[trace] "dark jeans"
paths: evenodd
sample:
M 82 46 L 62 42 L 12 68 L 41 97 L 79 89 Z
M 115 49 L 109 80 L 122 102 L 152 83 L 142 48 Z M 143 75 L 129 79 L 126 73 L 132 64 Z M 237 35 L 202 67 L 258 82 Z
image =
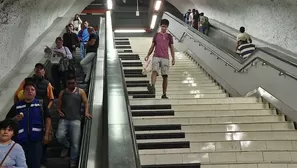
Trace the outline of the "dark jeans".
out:
M 59 65 L 52 65 L 51 72 L 53 84 L 54 90 L 54 96 L 57 97 L 58 97 L 59 94 L 61 90 L 61 84 L 60 82 L 62 81 L 64 87 L 66 88 L 66 84 L 67 72 L 63 72 L 59 71 Z
M 20 145 L 22 146 L 25 153 L 26 161 L 28 168 L 40 168 L 41 166 L 41 159 L 43 151 L 43 146 L 41 141 L 34 142 L 30 141 L 29 141 L 24 144 Z
M 46 159 L 47 145 L 44 145 L 43 143 L 43 151 L 42 155 L 41 162 L 42 165 L 46 165 L 47 161 L 46 163 L 47 160 Z

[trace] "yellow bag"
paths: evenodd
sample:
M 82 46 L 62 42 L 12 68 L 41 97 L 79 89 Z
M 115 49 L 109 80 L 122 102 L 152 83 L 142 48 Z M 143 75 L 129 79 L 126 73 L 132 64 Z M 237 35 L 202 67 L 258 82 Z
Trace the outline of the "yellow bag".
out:
M 24 90 L 20 90 L 17 95 L 19 101 L 20 100 L 24 100 Z

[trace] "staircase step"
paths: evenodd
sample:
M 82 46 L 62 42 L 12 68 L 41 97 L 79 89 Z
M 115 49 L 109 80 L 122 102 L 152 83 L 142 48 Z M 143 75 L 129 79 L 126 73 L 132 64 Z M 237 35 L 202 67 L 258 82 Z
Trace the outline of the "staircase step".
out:
M 130 42 L 123 42 L 117 41 L 116 40 L 115 45 L 130 45 Z M 124 40 L 123 39 L 123 41 L 124 41 Z
M 121 53 L 132 53 L 134 51 L 130 50 L 122 49 L 118 49 L 118 51 L 116 52 Z
M 138 74 L 125 74 L 125 77 L 135 77 L 133 78 L 138 77 L 140 78 L 147 77 L 147 75 L 145 75 L 137 73 Z
M 139 150 L 146 149 L 166 149 L 183 148 L 190 148 L 190 142 L 188 141 L 182 141 L 178 142 L 159 142 L 143 143 L 138 143 L 138 148 Z
M 148 125 L 134 126 L 135 131 L 145 131 L 160 130 L 181 130 L 181 125 L 179 124 L 168 124 L 166 125 Z
M 171 109 L 171 105 L 169 104 L 161 104 L 159 105 L 132 105 L 130 106 L 131 110 L 144 110 L 159 109 Z
M 136 134 L 136 138 L 137 140 L 146 139 L 166 139 L 181 138 L 185 138 L 185 134 L 184 132 L 180 132 L 164 133 L 160 133 L 154 132 L 156 133 L 148 133 Z
M 149 165 L 142 165 L 142 168 L 200 168 L 200 163 L 185 163 L 183 164 L 165 164 Z
M 143 66 L 141 62 L 122 62 L 123 67 L 142 67 Z
M 133 117 L 148 116 L 174 116 L 174 110 L 144 110 L 138 111 L 132 110 L 132 115 Z
M 69 166 L 69 158 L 47 158 L 47 163 L 46 168 L 68 168 Z
M 156 97 L 155 94 L 133 94 L 133 96 L 131 97 L 136 98 L 155 98 Z
M 142 74 L 142 69 L 137 69 L 139 70 L 124 70 L 124 73 L 127 74 Z
M 131 46 L 127 45 L 123 46 L 117 46 L 116 44 L 115 48 L 118 49 L 131 49 Z

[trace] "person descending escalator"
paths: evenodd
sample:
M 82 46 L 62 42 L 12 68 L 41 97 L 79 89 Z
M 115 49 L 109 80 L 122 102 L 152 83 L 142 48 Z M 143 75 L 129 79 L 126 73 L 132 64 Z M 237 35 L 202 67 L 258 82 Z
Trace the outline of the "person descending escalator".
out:
M 204 16 L 204 13 L 200 13 L 200 26 L 199 28 L 200 32 L 206 35 L 208 35 L 210 27 L 210 25 L 208 17 Z
M 193 20 L 194 20 L 193 23 L 193 29 L 194 27 L 197 31 L 198 30 L 200 22 L 200 18 L 199 11 L 197 10 L 195 10 L 195 12 Z
M 189 18 L 191 13 L 191 9 L 189 9 L 184 15 L 184 20 L 186 24 L 189 24 L 190 23 Z
M 84 21 L 81 25 L 81 29 L 78 33 L 78 37 L 80 44 L 80 54 L 82 60 L 85 56 L 85 49 L 86 49 L 85 47 L 89 39 L 88 26 L 89 25 L 87 21 Z
M 33 77 L 29 77 L 22 81 L 19 87 L 15 93 L 14 99 L 14 103 L 16 103 L 19 101 L 24 100 L 24 92 L 23 88 L 26 83 L 30 83 L 31 82 L 35 84 L 36 88 L 36 98 L 43 102 L 48 108 L 49 110 L 51 107 L 54 99 L 53 88 L 50 82 L 46 79 L 45 72 L 45 68 L 43 64 L 39 63 L 38 62 L 35 66 L 34 70 L 35 74 L 34 73 Z M 47 146 L 46 143 L 43 147 L 42 164 L 42 165 L 46 165 L 46 156 Z
M 236 49 L 236 53 L 240 55 L 243 58 L 247 58 L 254 52 L 256 48 L 254 44 L 252 44 L 252 40 L 250 36 L 250 35 L 245 32 L 245 27 L 240 27 L 240 34 L 237 35 L 236 42 L 237 40 Z
M 66 27 L 66 33 L 63 34 L 63 38 L 64 42 L 63 41 L 64 46 L 66 46 L 70 51 L 73 56 L 73 58 L 71 62 L 74 63 L 75 61 L 75 57 L 74 57 L 76 50 L 77 47 L 79 47 L 79 41 L 77 35 L 78 34 L 76 34 L 72 31 L 71 24 L 68 24 Z
M 27 81 L 24 85 L 24 100 L 19 101 L 12 106 L 6 117 L 8 119 L 12 119 L 18 122 L 19 129 L 18 134 L 16 138 L 16 142 L 20 144 L 23 148 L 25 153 L 27 165 L 30 168 L 41 168 L 41 158 L 43 155 L 43 144 L 48 144 L 50 140 L 51 124 L 51 116 L 48 108 L 45 103 L 36 98 L 36 94 L 37 86 L 32 82 Z
M 51 71 L 51 75 L 53 80 L 54 92 L 54 96 L 58 98 L 59 93 L 61 90 L 61 81 L 65 88 L 66 86 L 66 78 L 69 72 L 75 71 L 74 67 L 70 63 L 71 58 L 72 60 L 72 55 L 68 47 L 63 46 L 63 40 L 61 37 L 57 37 L 55 41 L 56 45 L 56 47 L 52 49 L 48 47 L 45 50 L 45 57 L 50 60 L 51 64 L 52 64 Z
M 81 24 L 83 23 L 79 15 L 80 14 L 76 14 L 74 17 L 72 22 L 71 22 L 73 25 L 73 29 L 74 33 L 78 34 L 78 33 L 81 29 Z
M 58 100 L 57 111 L 60 117 L 57 130 L 56 135 L 58 142 L 62 144 L 64 148 L 61 153 L 61 157 L 63 158 L 67 157 L 70 148 L 70 168 L 76 168 L 78 161 L 79 152 L 79 148 L 81 136 L 81 106 L 83 102 L 85 108 L 84 111 L 84 115 L 89 119 L 93 118 L 89 113 L 89 109 L 88 100 L 86 94 L 84 90 L 76 86 L 76 80 L 75 76 L 70 75 L 67 80 L 67 88 L 60 92 Z M 70 142 L 67 139 L 67 134 L 69 134 Z
M 97 53 L 97 51 L 99 44 L 99 37 L 95 31 L 93 27 L 90 26 L 88 29 L 89 37 L 89 39 L 86 45 L 86 57 L 81 60 L 80 64 L 85 74 L 84 82 L 87 83 L 89 82 L 91 75 L 91 71 L 93 59 L 94 59 Z

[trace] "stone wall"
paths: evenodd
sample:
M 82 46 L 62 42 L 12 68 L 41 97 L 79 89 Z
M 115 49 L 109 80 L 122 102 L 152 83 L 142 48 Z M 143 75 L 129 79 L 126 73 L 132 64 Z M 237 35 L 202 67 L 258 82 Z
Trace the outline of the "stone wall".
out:
M 167 0 L 179 9 L 183 14 L 188 9 L 196 8 L 200 12 L 204 12 L 208 17 L 223 23 L 237 29 L 241 26 L 245 26 L 248 33 L 264 41 L 281 47 L 292 52 L 297 53 L 297 39 L 296 41 L 297 33 L 297 0 Z
M 76 0 L 0 0 L 0 67 L 0 81 L 15 67 L 26 51 L 34 42 L 53 22 L 56 18 L 64 15 L 74 3 Z

